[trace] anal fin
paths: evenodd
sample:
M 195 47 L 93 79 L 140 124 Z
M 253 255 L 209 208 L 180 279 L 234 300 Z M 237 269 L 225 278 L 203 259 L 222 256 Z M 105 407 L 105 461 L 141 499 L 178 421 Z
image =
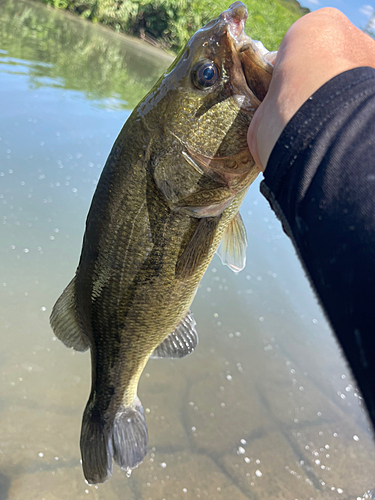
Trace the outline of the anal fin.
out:
M 75 297 L 75 276 L 66 287 L 54 306 L 50 318 L 50 323 L 56 337 L 64 343 L 67 347 L 71 348 L 71 347 L 78 351 L 84 351 L 88 349 L 89 345 L 88 341 L 82 330 L 77 317 Z
M 170 358 L 182 358 L 192 353 L 198 344 L 198 335 L 196 329 L 195 330 L 196 323 L 190 309 L 185 317 L 180 322 L 174 331 L 164 339 L 164 340 L 155 350 L 151 356 L 151 359 Z
M 238 212 L 228 226 L 223 236 L 219 246 L 216 252 L 223 264 L 228 266 L 233 271 L 237 273 L 241 271 L 245 267 L 246 261 L 247 236 L 245 227 L 241 216 Z

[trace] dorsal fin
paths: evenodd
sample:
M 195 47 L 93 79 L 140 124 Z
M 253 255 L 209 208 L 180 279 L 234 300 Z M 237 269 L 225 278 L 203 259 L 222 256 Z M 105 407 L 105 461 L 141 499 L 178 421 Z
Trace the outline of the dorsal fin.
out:
M 167 336 L 164 340 L 155 350 L 151 356 L 151 359 L 170 358 L 181 358 L 186 356 L 193 352 L 198 343 L 198 335 L 195 328 L 196 323 L 190 310 L 189 310 L 183 319 L 179 323 L 174 332 Z

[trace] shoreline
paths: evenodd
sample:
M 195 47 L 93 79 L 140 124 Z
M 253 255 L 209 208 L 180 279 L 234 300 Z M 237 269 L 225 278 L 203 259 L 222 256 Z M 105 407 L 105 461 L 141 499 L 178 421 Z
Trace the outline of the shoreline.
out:
M 54 10 L 66 11 L 75 18 L 89 21 L 99 27 L 132 39 L 146 42 L 146 45 L 173 57 L 180 52 L 186 42 L 194 33 L 222 11 L 227 9 L 231 2 L 227 0 L 203 0 L 199 4 L 193 0 L 184 0 L 176 4 L 175 0 L 159 0 L 147 3 L 141 0 L 125 0 L 121 5 L 114 1 L 98 0 L 69 0 L 31 0 L 35 3 L 41 3 Z M 244 0 L 249 12 L 248 29 L 251 38 L 260 40 L 270 50 L 276 50 L 290 25 L 310 10 L 300 6 L 297 0 L 271 0 L 265 5 L 253 0 Z

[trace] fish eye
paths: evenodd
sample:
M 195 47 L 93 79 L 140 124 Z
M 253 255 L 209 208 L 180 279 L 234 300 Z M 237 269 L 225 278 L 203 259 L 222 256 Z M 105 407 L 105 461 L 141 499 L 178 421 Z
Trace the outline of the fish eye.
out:
M 217 68 L 215 64 L 211 61 L 207 60 L 203 60 L 198 63 L 193 69 L 192 74 L 192 79 L 193 83 L 197 88 L 202 90 L 207 88 L 213 86 L 219 77 L 219 73 Z

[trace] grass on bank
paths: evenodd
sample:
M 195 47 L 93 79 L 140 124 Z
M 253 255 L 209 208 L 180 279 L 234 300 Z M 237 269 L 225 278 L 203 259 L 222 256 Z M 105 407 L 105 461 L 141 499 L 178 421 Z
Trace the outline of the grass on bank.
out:
M 45 3 L 56 8 L 65 9 L 91 21 L 100 23 L 120 32 L 145 38 L 166 49 L 175 53 L 179 52 L 193 33 L 221 12 L 229 7 L 233 0 L 94 0 L 41 0 Z M 309 10 L 301 8 L 295 0 L 244 0 L 249 12 L 249 18 L 246 24 L 246 33 L 254 39 L 259 39 L 270 50 L 276 50 L 289 26 Z

